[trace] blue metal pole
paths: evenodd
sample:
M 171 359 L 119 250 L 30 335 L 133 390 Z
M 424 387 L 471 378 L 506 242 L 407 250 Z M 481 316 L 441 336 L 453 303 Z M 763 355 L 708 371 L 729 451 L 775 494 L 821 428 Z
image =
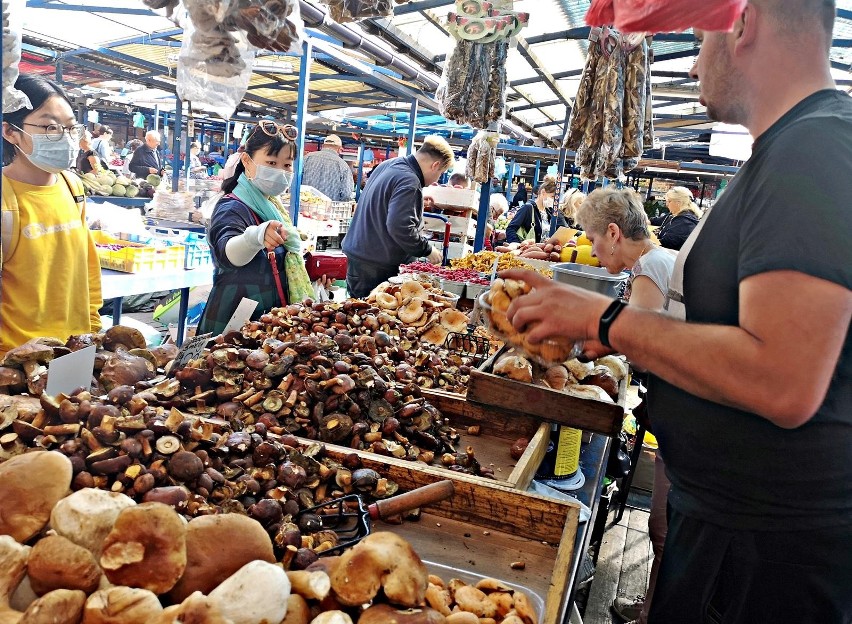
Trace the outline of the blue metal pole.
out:
M 418 101 L 414 99 L 411 104 L 409 125 L 406 149 L 408 155 L 414 154 L 414 142 L 416 130 L 418 109 L 419 105 Z
M 182 101 L 176 97 L 176 103 L 172 142 L 172 154 L 173 158 L 172 171 L 172 191 L 177 193 L 178 189 L 179 173 L 181 171 L 180 162 L 181 131 L 182 121 Z
M 554 234 L 557 228 L 557 216 L 559 213 L 559 209 L 562 187 L 562 183 L 564 175 L 564 171 L 566 160 L 566 151 L 563 147 L 560 151 L 557 169 L 557 178 L 558 182 L 554 199 L 554 212 L 551 220 L 550 231 L 551 236 Z
M 490 213 L 490 199 L 491 183 L 489 181 L 481 184 L 480 191 L 480 199 L 477 220 L 476 232 L 474 242 L 474 253 L 481 251 L 484 247 L 484 242 L 486 227 Z
M 312 41 L 309 37 L 304 40 L 300 66 L 299 87 L 296 111 L 296 125 L 298 129 L 297 146 L 297 159 L 290 193 L 291 199 L 291 204 L 290 208 L 293 225 L 297 225 L 300 207 L 300 191 L 302 183 L 307 110 L 310 90 L 310 68 L 312 63 L 313 49 Z
M 514 157 L 510 162 L 508 169 L 507 176 L 508 184 L 507 182 L 506 196 L 507 200 L 511 203 L 512 195 L 512 182 L 514 174 L 515 162 Z
M 356 201 L 360 198 L 363 176 L 364 158 L 365 146 L 362 141 L 359 146 L 358 163 L 357 178 L 355 195 Z
M 390 155 L 392 150 L 391 146 L 388 146 L 386 149 L 385 158 L 386 160 L 390 158 Z
M 155 105 L 154 112 L 154 124 L 153 129 L 155 130 L 159 130 L 159 105 Z
M 538 186 L 539 182 L 540 166 L 541 162 L 538 158 L 535 163 L 535 168 L 533 182 L 533 187 Z
M 226 121 L 225 130 L 223 137 L 223 141 L 222 154 L 224 159 L 227 160 L 229 153 L 229 142 L 232 125 L 231 120 Z

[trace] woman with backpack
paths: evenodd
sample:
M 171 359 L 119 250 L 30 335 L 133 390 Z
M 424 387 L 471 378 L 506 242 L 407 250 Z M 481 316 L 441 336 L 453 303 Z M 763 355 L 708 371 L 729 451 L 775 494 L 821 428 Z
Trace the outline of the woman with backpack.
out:
M 215 266 L 213 286 L 199 324 L 198 333 L 220 334 L 244 297 L 258 302 L 252 320 L 273 308 L 313 297 L 314 292 L 301 255 L 301 237 L 277 197 L 290 187 L 296 153 L 296 127 L 265 120 L 259 123 L 248 138 L 232 176 L 223 181 L 221 197 L 213 210 L 208 231 L 208 237 Z
M 85 219 L 85 193 L 79 178 L 69 171 L 77 153 L 79 140 L 84 136 L 85 126 L 77 123 L 72 107 L 60 85 L 42 76 L 21 74 L 14 85 L 27 95 L 33 107 L 3 114 L 2 211 L 0 215 L 0 321 L 0 356 L 35 337 L 50 336 L 65 341 L 70 335 L 98 331 L 101 326 L 98 311 L 101 305 L 101 271 L 94 243 Z
M 547 176 L 542 182 L 540 186 L 535 189 L 535 199 L 520 206 L 506 229 L 506 243 L 519 243 L 525 240 L 533 240 L 537 243 L 541 242 L 549 237 L 551 219 L 556 211 L 557 227 L 567 227 L 567 222 L 561 212 L 554 210 L 554 199 L 557 189 L 557 181 L 555 177 Z

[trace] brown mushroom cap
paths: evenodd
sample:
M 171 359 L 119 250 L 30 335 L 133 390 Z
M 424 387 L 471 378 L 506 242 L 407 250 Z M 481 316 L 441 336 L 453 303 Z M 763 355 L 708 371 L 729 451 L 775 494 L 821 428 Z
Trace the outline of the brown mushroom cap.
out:
M 2 362 L 2 366 L 20 367 L 28 363 L 33 363 L 46 364 L 54 358 L 54 352 L 52 347 L 33 342 L 29 342 L 10 350 L 6 354 Z
M 467 331 L 468 318 L 466 314 L 455 308 L 449 308 L 442 311 L 440 315 L 440 321 L 441 325 L 451 332 L 464 333 Z
M 81 590 L 57 589 L 46 594 L 30 604 L 20 620 L 20 624 L 78 624 L 81 619 L 87 593 Z
M 50 535 L 36 542 L 28 560 L 27 571 L 33 591 L 40 596 L 58 589 L 81 590 L 87 594 L 94 592 L 99 586 L 101 572 L 91 552 L 60 535 Z M 84 599 L 80 604 L 81 610 Z
M 18 369 L 4 366 L 0 366 L 0 386 L 15 386 L 23 384 L 27 381 L 26 380 L 22 372 Z
M 207 594 L 247 563 L 254 560 L 261 560 L 271 563 L 275 562 L 272 543 L 268 534 L 257 520 L 239 514 L 225 514 L 219 515 L 199 516 L 188 523 L 186 531 L 186 549 L 187 565 L 184 573 L 169 594 L 170 598 L 176 602 L 182 601 L 196 591 Z
M 149 624 L 171 624 L 178 622 L 197 624 L 232 624 L 230 619 L 224 617 L 217 601 L 199 592 L 194 592 L 180 604 L 171 606 L 165 609 L 159 618 Z
M 114 526 L 104 542 L 100 563 L 109 581 L 114 584 L 147 589 L 158 594 L 170 591 L 183 574 L 186 566 L 186 528 L 183 521 L 174 509 L 162 503 L 149 502 L 124 509 L 119 513 Z
M 376 604 L 365 610 L 358 620 L 358 624 L 444 624 L 447 620 L 441 613 L 428 607 L 399 610 L 387 604 Z
M 443 345 L 449 333 L 445 327 L 439 324 L 435 324 L 421 336 L 422 340 L 434 345 Z
M 141 349 L 145 349 L 147 345 L 144 337 L 139 330 L 126 326 L 118 325 L 110 328 L 105 332 L 103 346 L 107 350 L 114 351 L 120 346 L 128 350 L 137 348 Z
M 82 624 L 149 624 L 162 614 L 163 609 L 156 595 L 149 590 L 121 586 L 117 586 L 97 591 L 88 598 L 84 607 Z
M 0 535 L 10 535 L 18 541 L 23 543 L 29 540 L 43 529 L 47 523 L 52 509 L 56 503 L 68 493 L 72 477 L 72 463 L 66 456 L 56 451 L 26 453 L 12 458 L 0 465 Z

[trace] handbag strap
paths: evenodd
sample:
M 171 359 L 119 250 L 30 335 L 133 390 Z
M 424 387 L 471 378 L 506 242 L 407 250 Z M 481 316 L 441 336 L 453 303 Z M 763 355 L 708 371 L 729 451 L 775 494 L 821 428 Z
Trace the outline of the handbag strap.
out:
M 270 266 L 275 283 L 279 298 L 280 305 L 283 306 L 287 305 L 287 300 L 284 294 L 283 286 L 281 281 L 280 274 L 274 250 L 266 250 L 266 256 Z M 257 214 L 249 206 L 249 210 L 257 225 L 261 225 L 261 222 Z M 231 193 L 225 197 L 242 202 L 237 196 Z

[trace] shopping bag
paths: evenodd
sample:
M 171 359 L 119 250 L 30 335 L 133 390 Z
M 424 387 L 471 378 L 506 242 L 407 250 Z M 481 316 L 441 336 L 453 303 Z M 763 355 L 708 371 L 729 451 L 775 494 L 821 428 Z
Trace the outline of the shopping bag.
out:
M 727 31 L 731 29 L 735 21 L 745 7 L 747 0 L 717 0 L 711 3 L 704 0 L 593 0 L 585 18 L 586 24 L 590 26 L 604 26 L 613 25 L 622 32 L 645 32 L 649 33 L 679 31 L 695 28 L 714 31 Z

